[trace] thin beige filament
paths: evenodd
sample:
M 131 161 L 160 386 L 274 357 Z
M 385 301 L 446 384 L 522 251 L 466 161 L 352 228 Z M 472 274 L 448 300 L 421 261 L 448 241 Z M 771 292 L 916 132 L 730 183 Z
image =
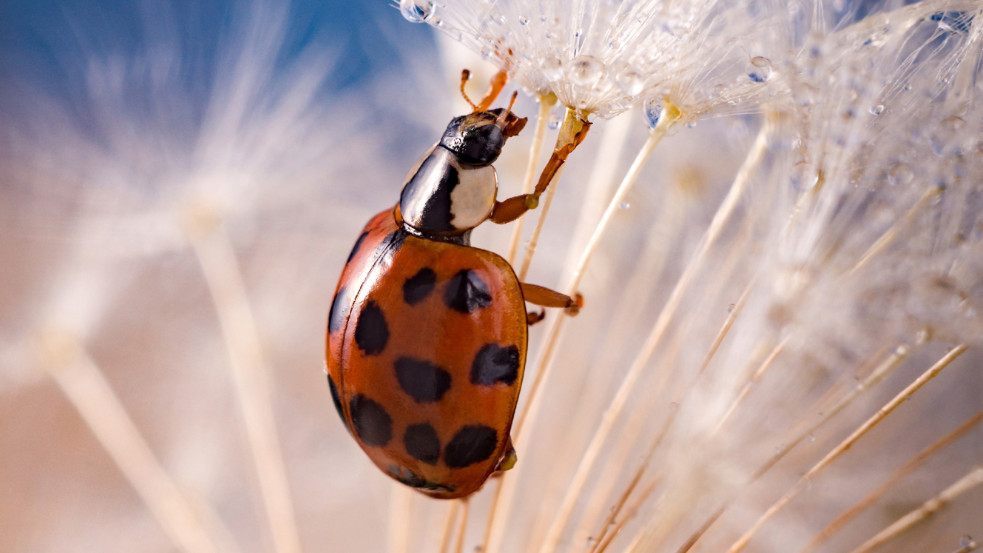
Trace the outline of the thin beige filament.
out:
M 532 192 L 536 179 L 536 170 L 545 140 L 545 136 L 550 114 L 557 101 L 554 94 L 539 96 L 540 107 L 537 117 L 535 130 L 530 148 L 528 161 L 521 194 L 528 194 Z M 514 224 L 506 258 L 510 264 L 515 265 L 518 246 L 521 239 L 522 231 L 526 217 L 520 217 Z
M 49 332 L 41 337 L 42 361 L 44 367 L 79 413 L 100 443 L 116 464 L 177 548 L 188 553 L 218 553 L 237 550 L 228 533 L 218 522 L 218 518 L 206 504 L 195 501 L 185 493 L 163 468 L 133 420 L 105 378 L 101 370 L 72 336 L 56 332 Z
M 273 388 L 261 346 L 261 342 L 235 252 L 217 214 L 202 205 L 189 208 L 186 221 L 188 232 L 215 306 L 230 362 L 233 383 L 239 403 L 275 548 L 278 553 L 300 553 L 301 547 L 270 394 Z
M 774 504 L 728 549 L 728 553 L 736 553 L 743 550 L 761 527 L 773 516 L 780 511 L 797 496 L 799 492 L 807 488 L 810 482 L 831 463 L 850 448 L 861 438 L 948 366 L 966 350 L 967 346 L 961 344 L 952 349 L 931 367 L 900 392 L 818 462 L 805 474 Z

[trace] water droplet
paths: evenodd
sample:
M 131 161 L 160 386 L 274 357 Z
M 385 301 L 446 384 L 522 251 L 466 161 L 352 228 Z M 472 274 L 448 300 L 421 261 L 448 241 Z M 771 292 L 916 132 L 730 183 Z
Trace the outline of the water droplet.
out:
M 750 59 L 750 66 L 747 72 L 748 77 L 754 82 L 761 83 L 769 80 L 773 72 L 771 62 L 769 59 L 761 56 L 756 56 Z
M 911 90 L 912 89 L 912 85 L 910 83 L 906 83 L 903 87 L 902 90 L 906 92 Z
M 619 88 L 626 94 L 630 96 L 636 96 L 643 90 L 644 83 L 641 75 L 630 66 L 626 66 L 615 74 L 615 81 Z
M 885 110 L 885 106 L 882 104 L 877 104 L 870 107 L 869 111 L 871 115 L 878 116 L 882 114 Z
M 518 19 L 519 25 L 523 26 L 527 25 L 529 21 L 527 17 L 521 15 Z
M 813 189 L 818 182 L 818 173 L 811 163 L 805 161 L 801 161 L 792 166 L 790 181 L 794 189 L 801 191 L 807 191 Z
M 550 130 L 555 130 L 559 128 L 562 119 L 559 114 L 554 112 L 550 114 L 549 119 L 548 117 L 547 125 Z
M 914 175 L 913 171 L 910 166 L 902 162 L 896 162 L 888 169 L 888 182 L 893 186 L 902 186 L 910 183 Z
M 549 80 L 558 80 L 562 75 L 562 63 L 558 57 L 549 57 L 540 62 L 540 68 L 544 76 Z
M 959 543 L 961 548 L 975 548 L 977 545 L 976 541 L 973 539 L 971 535 L 967 534 L 961 537 Z
M 900 345 L 896 347 L 895 351 L 895 355 L 898 356 L 902 357 L 907 356 L 909 352 L 909 348 L 904 345 Z
M 415 23 L 421 23 L 429 21 L 432 17 L 435 11 L 435 2 L 432 0 L 400 0 L 400 9 L 401 13 L 406 20 Z
M 657 97 L 653 97 L 646 101 L 644 105 L 644 116 L 649 127 L 654 128 L 657 124 L 662 114 L 664 107 L 661 98 Z
M 619 209 L 624 210 L 628 210 L 631 206 L 630 202 L 628 201 L 622 201 L 619 205 Z
M 930 145 L 934 153 L 940 156 L 944 154 L 952 147 L 959 146 L 955 143 L 960 130 L 964 128 L 966 123 L 960 116 L 952 115 L 942 120 L 930 137 Z
M 587 55 L 583 55 L 575 58 L 570 64 L 568 70 L 568 76 L 572 83 L 576 85 L 585 86 L 591 85 L 602 77 L 604 73 L 604 66 L 597 58 Z
M 807 437 L 807 442 L 811 443 L 816 441 L 816 438 L 814 434 L 810 433 Z

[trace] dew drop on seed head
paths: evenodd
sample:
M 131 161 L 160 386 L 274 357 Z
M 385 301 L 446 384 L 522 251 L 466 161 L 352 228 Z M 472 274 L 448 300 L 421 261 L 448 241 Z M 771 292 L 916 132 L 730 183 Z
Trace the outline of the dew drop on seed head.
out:
M 520 16 L 518 19 L 519 25 L 524 26 L 528 24 L 528 18 L 524 16 Z
M 878 116 L 882 114 L 885 110 L 885 106 L 882 104 L 877 104 L 870 107 L 869 112 L 871 115 Z
M 971 535 L 966 534 L 961 537 L 959 543 L 961 548 L 974 548 L 977 546 L 977 542 L 973 539 Z
M 900 186 L 907 185 L 913 179 L 914 173 L 910 166 L 902 162 L 896 162 L 888 169 L 888 182 L 893 186 Z
M 573 59 L 568 68 L 568 76 L 571 82 L 576 85 L 585 86 L 591 85 L 602 77 L 604 72 L 604 66 L 597 58 L 587 55 L 582 55 Z
M 628 201 L 622 201 L 619 205 L 619 209 L 622 210 L 628 210 L 631 206 L 630 202 Z
M 649 127 L 654 128 L 657 124 L 663 112 L 663 104 L 660 97 L 653 97 L 646 101 L 644 105 L 644 116 Z
M 432 17 L 435 11 L 435 2 L 432 0 L 400 0 L 400 9 L 401 13 L 406 20 L 415 23 L 421 23 L 429 21 Z
M 636 96 L 643 90 L 643 79 L 639 73 L 629 66 L 614 74 L 615 81 L 619 88 L 626 94 L 630 96 Z
M 562 75 L 562 63 L 559 58 L 552 56 L 541 61 L 540 68 L 544 76 L 549 80 L 558 80 Z
M 955 142 L 959 133 L 964 127 L 966 123 L 960 116 L 952 115 L 942 120 L 929 138 L 930 145 L 933 151 L 937 155 L 943 155 L 951 148 L 955 146 Z
M 761 56 L 756 56 L 750 59 L 750 65 L 747 72 L 748 77 L 754 82 L 761 83 L 769 80 L 773 72 L 771 62 L 769 59 Z
M 561 116 L 556 112 L 550 114 L 549 119 L 548 117 L 547 125 L 550 130 L 555 130 L 559 128 L 561 121 Z
M 793 188 L 800 191 L 807 191 L 813 189 L 818 182 L 818 173 L 811 163 L 802 160 L 794 165 L 791 172 L 790 179 Z

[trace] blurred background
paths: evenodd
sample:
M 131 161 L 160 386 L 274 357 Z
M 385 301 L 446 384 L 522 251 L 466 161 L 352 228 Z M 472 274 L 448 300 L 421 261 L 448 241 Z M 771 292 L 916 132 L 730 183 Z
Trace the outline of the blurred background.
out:
M 401 489 L 371 465 L 347 434 L 331 405 L 323 373 L 325 317 L 344 261 L 364 222 L 396 201 L 407 169 L 464 107 L 457 89 L 461 68 L 475 70 L 474 97 L 495 67 L 435 34 L 431 26 L 409 24 L 390 3 L 323 0 L 215 2 L 5 0 L 0 9 L 0 552 L 319 551 L 439 551 L 460 508 Z M 932 202 L 936 214 L 913 211 L 925 191 L 912 183 L 945 189 L 933 175 L 982 175 L 975 142 L 953 153 L 946 145 L 980 133 L 979 42 L 975 44 L 969 115 L 910 140 L 938 154 L 923 167 L 906 144 L 871 152 L 866 174 L 849 161 L 826 173 L 827 217 L 802 232 L 831 238 L 800 256 L 816 263 L 782 264 L 780 235 L 808 216 L 794 152 L 804 142 L 852 147 L 832 130 L 803 136 L 787 129 L 768 135 L 767 152 L 731 219 L 677 303 L 666 338 L 652 354 L 636 357 L 766 122 L 761 106 L 677 129 L 643 168 L 640 184 L 624 198 L 581 285 L 588 307 L 567 325 L 526 451 L 519 449 L 518 489 L 502 534 L 502 551 L 533 551 L 542 540 L 600 418 L 633 362 L 650 368 L 633 389 L 612 440 L 583 490 L 561 544 L 569 550 L 593 550 L 607 514 L 640 465 L 665 467 L 640 479 L 663 499 L 620 515 L 627 528 L 613 550 L 674 551 L 736 489 L 744 501 L 729 512 L 706 550 L 723 550 L 833 447 L 929 367 L 953 352 L 953 368 L 911 400 L 826 480 L 811 487 L 749 551 L 793 551 L 917 453 L 967 420 L 973 423 L 941 455 L 883 493 L 875 509 L 822 551 L 848 551 L 967 474 L 983 460 L 983 436 L 971 417 L 983 407 L 978 353 L 979 320 L 966 314 L 981 305 L 979 182 Z M 544 228 L 528 281 L 560 288 L 616 185 L 650 132 L 640 108 L 598 122 L 571 161 Z M 969 490 L 942 515 L 907 536 L 901 551 L 971 551 L 982 531 L 980 491 Z M 716 434 L 716 422 L 754 372 L 783 347 L 782 357 L 728 432 Z M 518 193 L 532 137 L 529 131 L 512 141 L 499 163 L 501 197 Z M 909 251 L 880 244 L 890 254 L 857 274 L 842 269 L 890 233 L 925 258 L 908 271 Z M 491 484 L 471 501 L 463 551 L 478 550 L 492 499 Z M 836 30 L 902 2 L 828 2 Z M 753 492 L 746 479 L 771 453 L 798 446 Z M 511 228 L 479 228 L 474 243 L 497 252 L 507 251 Z M 514 111 L 532 118 L 539 108 L 531 93 L 522 89 Z M 530 363 L 541 355 L 547 322 L 531 330 Z M 714 341 L 740 311 L 742 319 L 723 346 Z M 857 113 L 868 113 L 870 93 L 849 96 Z M 968 38 L 974 19 L 958 18 L 952 32 Z M 959 214 L 961 238 L 943 223 Z M 809 282 L 807 301 L 787 291 Z M 562 109 L 549 115 L 548 133 L 555 133 Z M 869 132 L 892 137 L 889 125 Z M 649 443 L 665 445 L 653 458 Z

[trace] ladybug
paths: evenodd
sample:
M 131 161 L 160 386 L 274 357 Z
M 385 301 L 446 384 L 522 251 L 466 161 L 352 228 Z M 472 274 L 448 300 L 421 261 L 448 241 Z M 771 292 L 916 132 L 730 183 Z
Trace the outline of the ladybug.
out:
M 468 114 L 452 119 L 438 143 L 429 149 L 406 179 L 397 205 L 374 216 L 356 241 L 340 277 L 328 316 L 326 357 L 329 388 L 335 406 L 349 432 L 373 462 L 391 477 L 434 498 L 460 498 L 477 491 L 492 474 L 512 468 L 517 458 L 509 436 L 526 360 L 528 325 L 542 318 L 542 313 L 526 313 L 525 302 L 577 312 L 583 301 L 543 287 L 519 282 L 510 264 L 497 254 L 470 245 L 470 231 L 487 220 L 501 224 L 511 222 L 536 205 L 542 189 L 498 202 L 495 163 L 507 139 L 518 134 L 527 122 L 506 108 L 487 110 L 497 93 L 494 80 L 491 93 Z M 504 86 L 504 73 L 499 73 L 497 88 Z

